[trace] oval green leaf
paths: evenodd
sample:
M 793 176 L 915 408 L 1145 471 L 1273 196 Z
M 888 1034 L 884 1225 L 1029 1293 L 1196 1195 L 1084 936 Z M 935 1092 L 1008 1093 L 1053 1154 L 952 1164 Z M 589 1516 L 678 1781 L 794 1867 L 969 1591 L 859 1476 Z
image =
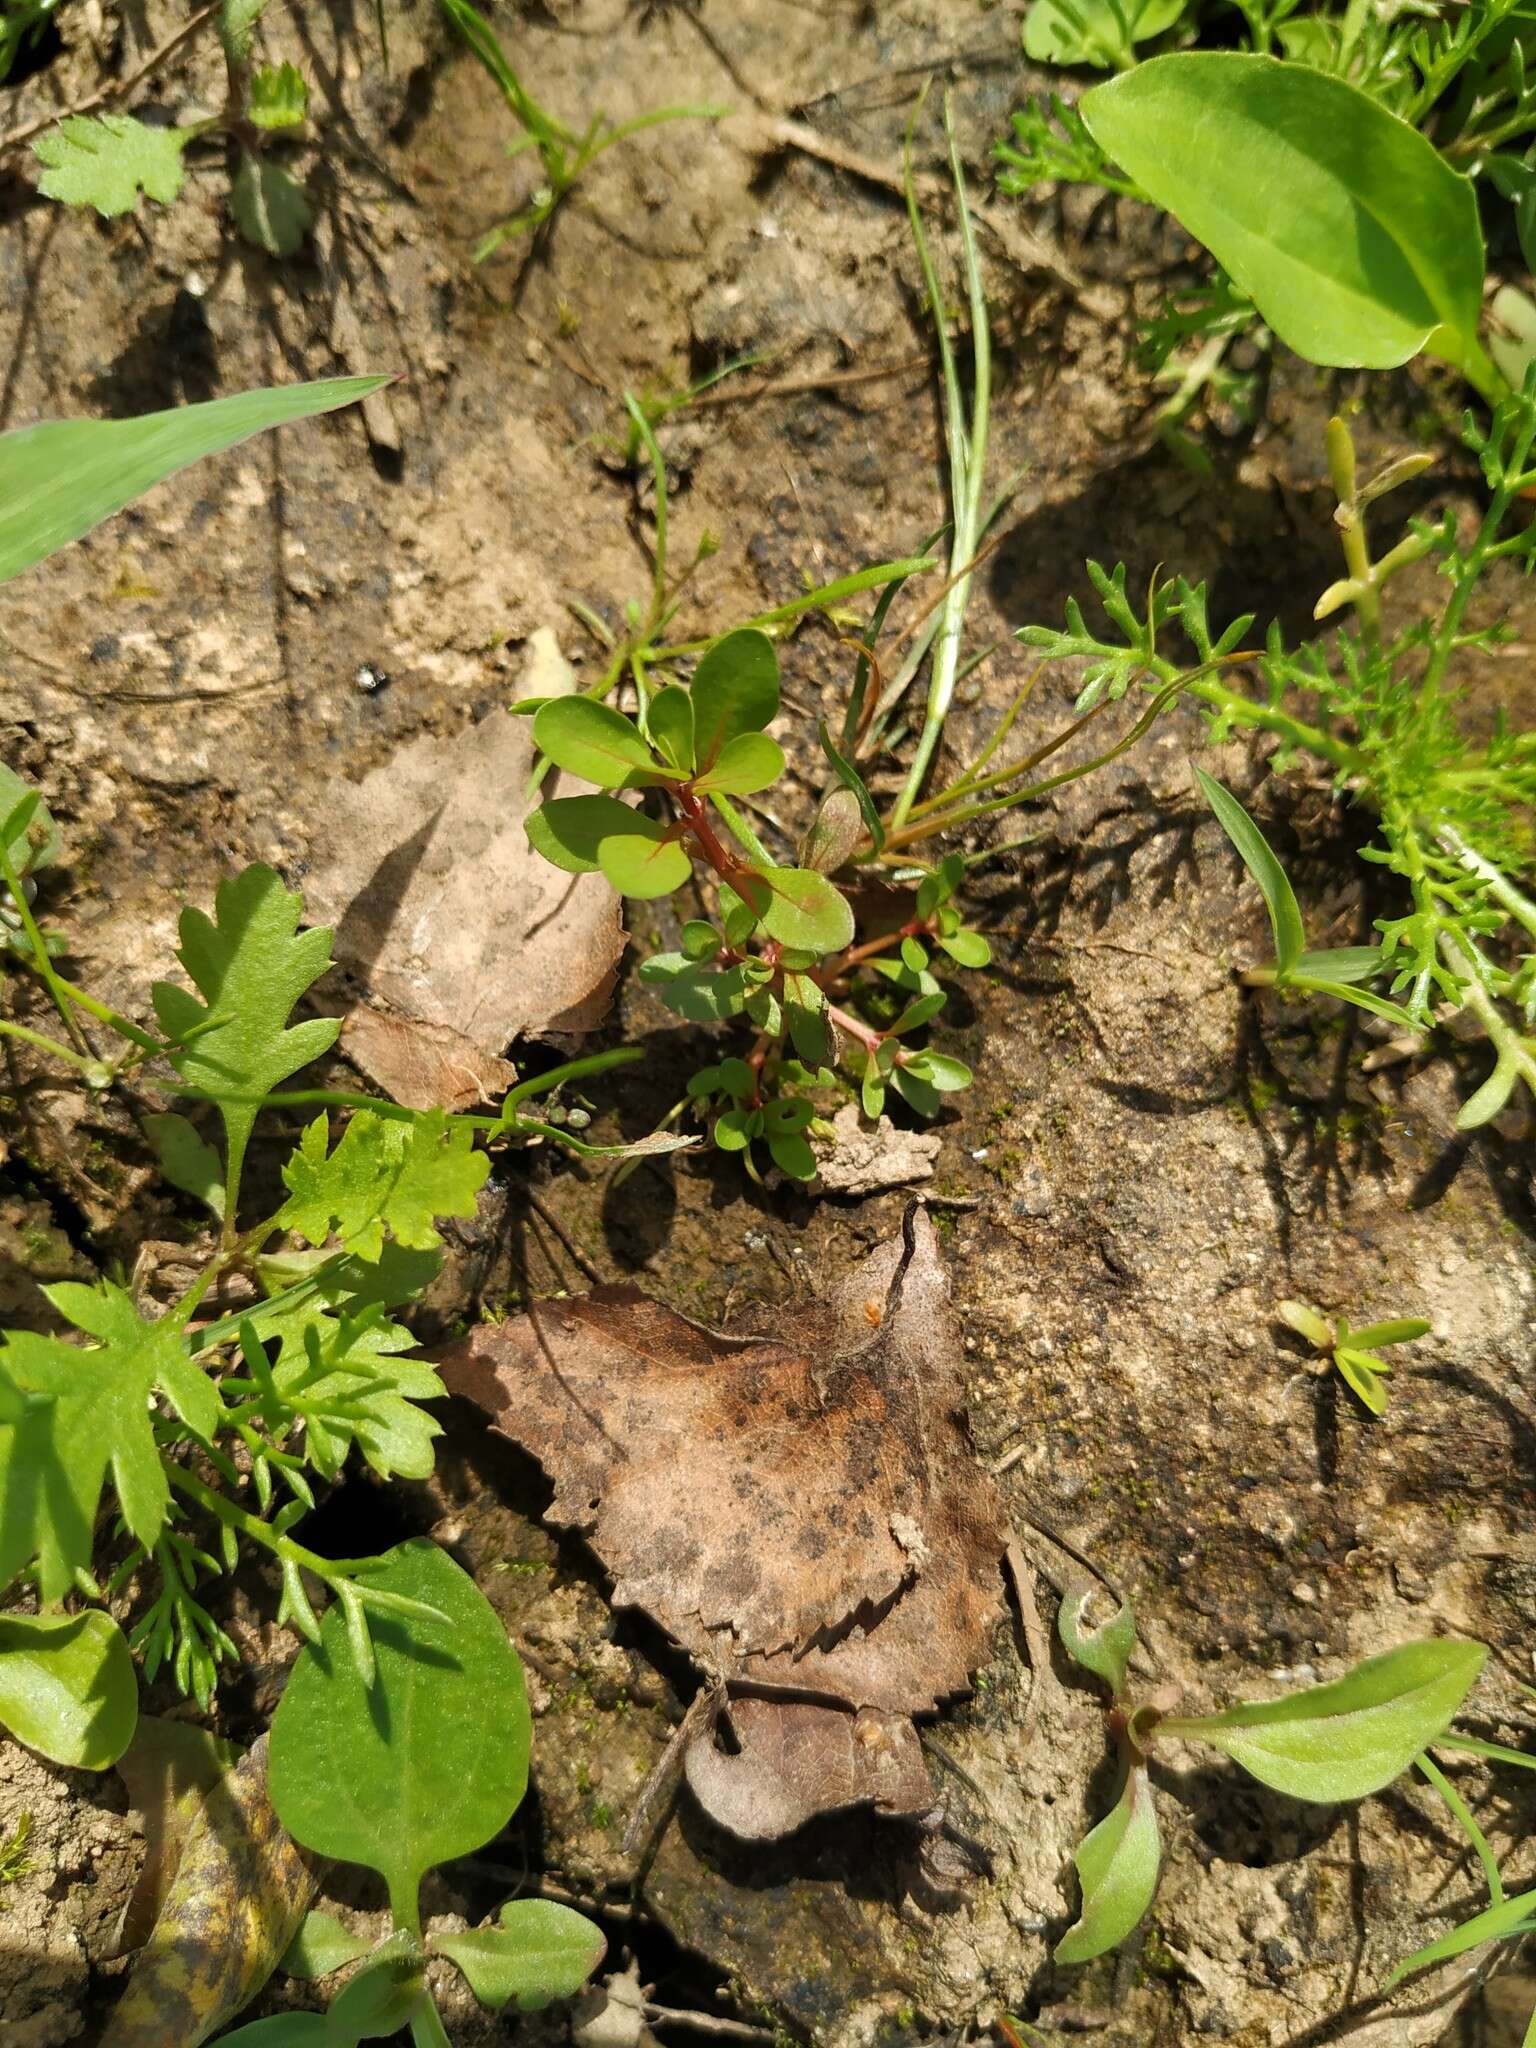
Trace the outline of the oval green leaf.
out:
M 587 698 L 569 697 L 546 701 L 534 716 L 533 733 L 537 745 L 557 766 L 601 788 L 634 788 L 671 779 L 658 765 L 634 722 L 606 705 Z
M 369 1617 L 377 1674 L 371 1688 L 360 1674 L 339 1602 L 326 1616 L 318 1645 L 306 1645 L 296 1661 L 272 1724 L 269 1785 L 273 1803 L 288 1832 L 318 1854 L 368 1866 L 384 1874 L 398 1920 L 413 1922 L 420 1879 L 430 1866 L 473 1851 L 498 1832 L 522 1800 L 527 1780 L 530 1722 L 520 1664 L 493 1609 L 466 1573 L 432 1543 L 417 1539 L 387 1553 L 358 1577 L 366 1585 L 426 1603 L 450 1618 L 446 1624 L 381 1612 Z
M 938 936 L 937 944 L 962 967 L 977 969 L 987 966 L 992 958 L 990 944 L 982 934 L 962 929 L 951 934 Z
M 679 842 L 663 838 L 664 828 L 654 821 L 632 815 L 628 831 L 603 838 L 599 850 L 599 866 L 607 879 L 621 894 L 638 899 L 651 899 L 669 895 L 685 884 L 693 870 L 688 854 Z
M 765 733 L 751 732 L 736 735 L 723 746 L 713 766 L 698 778 L 696 786 L 699 791 L 741 795 L 753 794 L 772 785 L 784 772 L 785 758 L 782 748 Z
M 334 1915 L 322 1909 L 311 1909 L 278 1966 L 281 1973 L 303 1980 L 318 1979 L 367 1953 L 371 1944 L 354 1934 Z
M 694 760 L 700 770 L 712 768 L 727 742 L 740 734 L 761 731 L 777 714 L 779 706 L 778 663 L 773 643 L 758 629 L 733 631 L 714 643 L 701 658 L 692 681 Z
M 1387 1391 L 1379 1376 L 1383 1364 L 1368 1355 L 1340 1348 L 1333 1353 L 1334 1364 L 1346 1383 L 1372 1415 L 1379 1417 L 1386 1413 Z
M 358 402 L 392 380 L 374 375 L 255 390 L 123 421 L 47 421 L 0 434 L 0 582 L 10 579 L 86 533 L 162 481 L 197 460 L 226 450 L 262 431 Z
M 1475 342 L 1484 273 L 1483 245 L 1474 190 L 1421 134 L 1343 79 L 1269 57 L 1214 51 L 1186 51 L 1154 58 L 1083 95 L 1079 110 L 1098 144 L 1214 255 L 1283 341 L 1310 361 L 1337 366 L 1390 367 L 1408 361 L 1442 328 L 1460 345 L 1441 350 L 1457 361 Z
M 600 1929 L 578 1912 L 551 1900 L 525 1899 L 506 1902 L 499 1911 L 500 1926 L 432 1938 L 432 1948 L 450 1957 L 465 1976 L 479 2003 L 495 2012 L 510 2006 L 519 2013 L 539 2010 L 556 1998 L 568 1998 L 578 1992 L 606 1954 L 606 1939 Z
M 650 703 L 647 714 L 647 729 L 656 748 L 670 764 L 684 774 L 690 773 L 694 765 L 693 708 L 689 692 L 672 684 L 660 690 Z
M 1479 1642 L 1440 1640 L 1411 1643 L 1361 1663 L 1342 1679 L 1267 1702 L 1240 1704 L 1221 1714 L 1197 1719 L 1169 1718 L 1160 1723 L 1160 1733 L 1206 1742 L 1224 1751 L 1261 1782 L 1294 1798 L 1325 1803 L 1359 1799 L 1389 1783 L 1449 1724 L 1478 1675 L 1488 1652 Z
M 753 887 L 760 922 L 767 935 L 786 945 L 819 955 L 838 952 L 851 943 L 854 935 L 854 917 L 846 898 L 824 875 L 808 869 L 786 868 L 760 871 L 761 891 Z
M 552 864 L 569 873 L 595 872 L 599 866 L 599 848 L 606 837 L 635 831 L 637 813 L 614 797 L 599 795 L 549 799 L 526 816 L 523 827 L 533 848 Z
M 116 1623 L 102 1611 L 92 1610 L 77 1615 L 0 1618 L 0 1722 L 20 1741 L 61 1766 L 104 1770 L 121 1758 L 135 1732 L 138 1708 L 137 1678 L 127 1643 Z
M 1082 1963 L 1099 1956 L 1126 1939 L 1149 1908 L 1156 1886 L 1160 1862 L 1160 1837 L 1149 1777 L 1144 1764 L 1130 1768 L 1115 1808 L 1084 1839 L 1074 1856 L 1083 1892 L 1080 1917 L 1057 1946 L 1054 1959 L 1063 1963 Z

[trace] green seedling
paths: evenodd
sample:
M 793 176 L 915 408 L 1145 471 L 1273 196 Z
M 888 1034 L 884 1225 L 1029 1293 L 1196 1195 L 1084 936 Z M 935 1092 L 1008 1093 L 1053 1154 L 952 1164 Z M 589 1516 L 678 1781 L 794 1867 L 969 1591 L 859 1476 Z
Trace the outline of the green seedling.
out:
M 29 1812 L 23 1812 L 0 1845 L 0 1886 L 15 1883 L 30 1874 L 36 1867 L 28 1852 L 33 1819 Z
M 1127 1940 L 1153 1903 L 1162 1854 L 1150 1766 L 1154 1754 L 1170 1739 L 1213 1747 L 1230 1757 L 1259 1782 L 1291 1798 L 1328 1804 L 1357 1800 L 1385 1788 L 1445 1731 L 1478 1676 L 1487 1653 L 1482 1644 L 1441 1640 L 1410 1643 L 1359 1664 L 1337 1681 L 1201 1717 L 1171 1713 L 1162 1699 L 1135 1702 L 1129 1690 L 1129 1665 L 1137 1636 L 1130 1602 L 1096 1629 L 1085 1622 L 1090 1589 L 1065 1596 L 1058 1621 L 1060 1638 L 1073 1659 L 1100 1679 L 1110 1695 L 1109 1726 L 1120 1755 L 1121 1786 L 1113 1809 L 1084 1839 L 1075 1856 L 1083 1895 L 1079 1918 L 1055 1948 L 1058 1962 L 1084 1963 Z
M 1214 738 L 1254 730 L 1280 739 L 1277 767 L 1309 755 L 1378 818 L 1379 830 L 1362 855 L 1398 879 L 1402 911 L 1377 919 L 1377 946 L 1308 952 L 1293 890 L 1272 850 L 1234 797 L 1206 776 L 1200 784 L 1264 894 L 1274 932 L 1276 958 L 1247 978 L 1352 1003 L 1415 1035 L 1424 1034 L 1450 1010 L 1463 1009 L 1493 1049 L 1494 1066 L 1458 1113 L 1459 1129 L 1476 1129 L 1498 1115 L 1520 1085 L 1536 1092 L 1536 903 L 1530 892 L 1536 735 L 1496 721 L 1487 741 L 1471 742 L 1460 721 L 1464 664 L 1501 643 L 1503 624 L 1477 625 L 1470 612 L 1484 577 L 1501 560 L 1527 566 L 1536 554 L 1528 496 L 1536 486 L 1536 378 L 1499 403 L 1486 430 L 1469 415 L 1464 431 L 1483 468 L 1489 503 L 1471 536 L 1460 534 L 1453 514 L 1412 522 L 1406 535 L 1378 559 L 1369 545 L 1368 512 L 1383 495 L 1424 468 L 1423 456 L 1404 457 L 1369 479 L 1359 479 L 1351 437 L 1340 419 L 1329 426 L 1328 447 L 1346 574 L 1319 596 L 1317 618 L 1352 612 L 1354 624 L 1294 649 L 1272 625 L 1254 690 L 1233 680 L 1234 650 L 1252 628 L 1251 616 L 1212 632 L 1204 584 L 1155 580 L 1140 609 L 1128 592 L 1124 567 L 1087 566 L 1112 632 L 1091 630 L 1077 601 L 1068 602 L 1066 628 L 1025 627 L 1020 638 L 1047 657 L 1084 660 L 1081 708 L 1120 697 L 1135 684 L 1160 692 L 1178 684 L 1209 713 Z M 1390 626 L 1382 596 L 1401 569 L 1428 557 L 1439 563 L 1444 595 L 1436 613 Z M 1183 632 L 1201 666 L 1186 671 L 1160 650 L 1167 629 Z M 1365 986 L 1374 978 L 1389 984 L 1385 997 Z
M 656 565 L 650 610 L 632 609 L 629 633 L 619 641 L 585 609 L 610 658 L 586 697 L 525 701 L 545 769 L 558 769 L 614 794 L 552 798 L 527 820 L 534 848 L 568 872 L 602 871 L 622 894 L 654 900 L 702 883 L 707 914 L 684 921 L 679 948 L 643 959 L 638 972 L 666 1006 L 691 1023 L 741 1023 L 755 1034 L 741 1054 L 708 1064 L 689 1084 L 688 1101 L 712 1118 L 713 1139 L 757 1177 L 761 1155 L 789 1177 L 808 1182 L 818 1170 L 812 1140 L 831 1135 L 825 1113 L 851 1095 L 877 1118 L 893 1094 L 926 1119 L 972 1080 L 966 1064 L 926 1041 L 949 998 L 935 968 L 984 969 L 992 957 L 988 939 L 968 924 L 959 898 L 971 866 L 999 851 L 928 853 L 931 844 L 1103 766 L 1135 743 L 1184 683 L 1175 676 L 1119 739 L 1083 764 L 1052 774 L 1040 769 L 1101 713 L 1097 704 L 1029 753 L 1000 759 L 1032 686 L 1028 682 L 970 765 L 933 788 L 932 767 L 969 660 L 962 644 L 975 553 L 1007 495 L 988 503 L 983 490 L 990 384 L 986 309 L 958 149 L 945 110 L 971 328 L 969 397 L 947 329 L 944 296 L 915 201 L 910 212 L 939 349 L 950 473 L 950 571 L 938 595 L 907 631 L 910 654 L 884 674 L 876 647 L 893 599 L 908 580 L 937 565 L 929 553 L 863 570 L 811 591 L 712 641 L 663 642 L 685 578 L 668 582 L 665 466 L 645 412 L 630 399 L 630 418 L 652 464 L 656 490 Z M 814 610 L 829 617 L 856 654 L 839 730 L 818 729 L 827 771 L 819 802 L 789 862 L 773 858 L 752 811 L 784 838 L 770 794 L 785 776 L 785 754 L 767 730 L 781 709 L 775 641 Z M 927 662 L 926 701 L 893 798 L 883 807 L 871 793 L 867 765 L 905 736 L 904 705 Z M 911 892 L 876 932 L 859 937 L 853 897 L 863 870 Z M 873 589 L 881 594 L 867 624 L 845 612 L 848 600 Z M 632 712 L 604 701 L 615 692 L 631 694 Z
M 322 1912 L 311 1914 L 284 1966 L 291 1974 L 321 1978 L 349 1962 L 359 1963 L 323 2014 L 285 2015 L 248 2024 L 222 2037 L 223 2048 L 342 2048 L 408 2027 L 417 2048 L 449 2048 L 426 1967 L 434 1957 L 447 1958 L 481 2004 L 496 2013 L 525 2014 L 576 1992 L 602 1959 L 607 1944 L 600 1930 L 569 1907 L 540 1899 L 510 1900 L 489 1923 L 460 1934 L 423 1934 L 420 1904 L 421 1880 L 433 1866 L 470 1854 L 505 1828 L 527 1790 L 531 1726 L 521 1666 L 493 1609 L 466 1574 L 433 1544 L 417 1540 L 370 1561 L 368 1582 L 434 1619 L 378 1624 L 365 1661 L 343 1610 L 334 1608 L 291 1672 L 270 1733 L 270 1794 L 279 1819 L 295 1839 L 318 1855 L 368 1867 L 385 1879 L 394 1926 L 371 1948 Z
M 533 98 L 488 22 L 467 0 L 440 0 L 443 10 L 476 58 L 494 81 L 521 133 L 506 147 L 509 158 L 531 149 L 537 153 L 543 180 L 524 209 L 486 233 L 475 250 L 476 263 L 484 260 L 507 242 L 541 235 L 590 165 L 613 146 L 667 123 L 688 119 L 715 120 L 729 114 L 729 108 L 709 103 L 659 107 L 620 123 L 600 111 L 593 114 L 583 129 L 575 130 Z
M 1276 1308 L 1278 1318 L 1328 1360 L 1370 1413 L 1380 1417 L 1385 1411 L 1387 1396 L 1385 1382 L 1393 1367 L 1372 1347 L 1389 1347 L 1417 1340 L 1430 1332 L 1430 1323 L 1420 1318 L 1389 1319 L 1353 1331 L 1344 1317 L 1331 1322 L 1305 1303 L 1294 1300 L 1282 1300 Z
M 141 194 L 162 204 L 174 203 L 185 185 L 188 155 L 211 143 L 236 160 L 230 186 L 230 208 L 243 239 L 279 258 L 296 254 L 313 222 L 305 187 L 271 151 L 300 135 L 308 119 L 309 87 L 293 63 L 259 67 L 255 61 L 254 35 L 267 0 L 223 0 L 215 18 L 227 74 L 224 106 L 215 114 L 175 127 L 148 124 L 129 114 L 70 115 L 31 145 L 42 168 L 38 188 L 44 195 L 109 218 L 134 211 Z

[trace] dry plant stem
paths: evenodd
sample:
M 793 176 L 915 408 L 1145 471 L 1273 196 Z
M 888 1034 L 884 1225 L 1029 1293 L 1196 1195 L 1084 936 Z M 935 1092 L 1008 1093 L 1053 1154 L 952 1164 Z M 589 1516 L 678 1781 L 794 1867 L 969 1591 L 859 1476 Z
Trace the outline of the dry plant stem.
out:
M 201 8 L 158 46 L 132 74 L 110 83 L 85 99 L 71 106 L 50 111 L 0 137 L 0 157 L 62 120 L 93 113 L 130 93 L 149 78 L 185 44 L 221 12 L 219 0 Z

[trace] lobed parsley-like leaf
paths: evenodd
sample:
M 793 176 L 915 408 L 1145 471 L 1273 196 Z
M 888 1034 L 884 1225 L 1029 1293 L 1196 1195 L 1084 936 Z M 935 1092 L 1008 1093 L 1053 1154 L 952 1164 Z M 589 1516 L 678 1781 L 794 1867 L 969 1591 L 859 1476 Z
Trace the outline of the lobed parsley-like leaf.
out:
M 262 1096 L 326 1050 L 337 1038 L 338 1020 L 318 1017 L 290 1027 L 286 1021 L 299 998 L 330 967 L 330 932 L 322 928 L 297 931 L 303 902 L 298 892 L 288 892 L 273 869 L 256 863 L 219 887 L 215 922 L 193 907 L 182 911 L 178 957 L 204 1000 L 170 983 L 156 983 L 152 992 L 156 1014 L 167 1036 L 185 1047 L 170 1060 L 184 1082 L 216 1099 L 226 1128 L 228 1211 L 233 1218 L 243 1159 Z
M 259 1340 L 277 1337 L 281 1343 L 271 1380 L 286 1411 L 282 1421 L 304 1420 L 306 1460 L 327 1479 L 335 1477 L 354 1441 L 371 1467 L 383 1477 L 426 1478 L 434 1465 L 432 1443 L 441 1426 L 414 1403 L 443 1398 L 446 1390 L 432 1366 L 414 1354 L 416 1340 L 408 1330 L 386 1318 L 379 1304 L 340 1306 L 335 1296 L 269 1314 L 254 1312 L 249 1321 Z
M 33 143 L 34 152 L 44 168 L 38 187 L 44 195 L 74 206 L 91 206 L 105 218 L 133 212 L 140 191 L 163 204 L 176 200 L 184 181 L 183 150 L 191 132 L 147 125 L 127 115 L 107 114 L 100 116 L 70 116 Z
M 262 68 L 253 74 L 250 85 L 248 113 L 253 125 L 263 130 L 276 130 L 301 124 L 307 118 L 309 94 L 306 82 L 296 67 L 289 61 L 278 66 Z
M 164 1525 L 170 1495 L 152 1428 L 149 1403 L 154 1390 L 164 1391 L 189 1429 L 206 1438 L 216 1430 L 222 1406 L 217 1388 L 187 1354 L 178 1328 L 168 1321 L 144 1321 L 124 1289 L 106 1281 L 97 1287 L 65 1282 L 43 1290 L 56 1309 L 99 1343 L 90 1349 L 35 1333 L 10 1333 L 2 1353 L 5 1378 L 28 1400 L 16 1421 L 0 1424 L 0 1586 L 36 1557 L 44 1603 L 61 1597 L 90 1562 L 94 1526 L 109 1468 L 123 1518 L 135 1540 L 151 1548 Z
M 336 1232 L 349 1250 L 368 1260 L 378 1257 L 387 1232 L 402 1246 L 424 1250 L 440 1243 L 433 1219 L 443 1216 L 467 1217 L 474 1214 L 476 1197 L 489 1172 L 488 1156 L 472 1151 L 473 1131 L 467 1124 L 450 1124 L 445 1113 L 439 1110 L 405 1121 L 362 1111 L 354 1116 L 334 1149 L 328 1151 L 328 1123 L 324 1114 L 308 1126 L 282 1173 L 290 1194 L 276 1220 L 317 1247 Z

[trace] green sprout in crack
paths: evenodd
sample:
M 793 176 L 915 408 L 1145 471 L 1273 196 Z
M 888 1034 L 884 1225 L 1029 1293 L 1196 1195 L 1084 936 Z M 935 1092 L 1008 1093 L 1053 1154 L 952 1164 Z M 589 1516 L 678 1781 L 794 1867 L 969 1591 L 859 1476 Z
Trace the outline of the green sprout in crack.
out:
M 1409 1343 L 1430 1334 L 1431 1324 L 1420 1318 L 1387 1319 L 1353 1330 L 1343 1316 L 1330 1321 L 1304 1302 L 1287 1298 L 1277 1305 L 1276 1313 L 1280 1321 L 1311 1345 L 1322 1360 L 1331 1365 L 1371 1414 L 1379 1417 L 1385 1412 L 1387 1397 L 1386 1379 L 1394 1367 L 1379 1355 L 1379 1348 Z

